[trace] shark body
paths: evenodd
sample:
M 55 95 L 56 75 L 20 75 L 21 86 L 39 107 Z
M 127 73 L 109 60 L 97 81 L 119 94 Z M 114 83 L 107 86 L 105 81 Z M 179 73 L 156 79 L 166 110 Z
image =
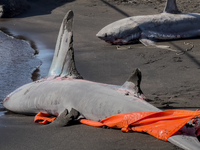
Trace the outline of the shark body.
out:
M 63 123 L 63 121 L 68 114 L 67 110 L 69 111 L 73 109 L 77 110 L 81 115 L 83 117 L 90 120 L 99 121 L 113 115 L 130 112 L 160 112 L 163 111 L 143 100 L 144 96 L 140 88 L 141 77 L 141 73 L 139 69 L 136 69 L 128 79 L 122 86 L 99 83 L 83 80 L 82 76 L 78 72 L 75 66 L 74 58 L 72 26 L 73 18 L 73 12 L 70 10 L 63 20 L 58 37 L 54 56 L 48 77 L 38 81 L 27 84 L 17 89 L 7 96 L 3 102 L 4 107 L 12 112 L 24 114 L 35 114 L 39 112 L 47 113 L 58 117 L 55 121 Z M 173 135 L 167 140 L 170 142 L 182 148 L 199 149 L 200 145 L 196 137 L 193 137 L 185 135 Z M 64 122 L 65 126 L 68 123 Z
M 146 46 L 157 46 L 154 41 L 161 40 L 169 40 L 185 38 L 190 38 L 200 36 L 200 14 L 196 13 L 181 13 L 178 9 L 176 4 L 176 0 L 167 0 L 166 6 L 164 12 L 160 14 L 140 16 L 135 16 L 123 19 L 112 23 L 106 26 L 99 31 L 96 36 L 105 41 L 112 44 L 120 44 L 118 45 L 133 43 L 139 41 Z

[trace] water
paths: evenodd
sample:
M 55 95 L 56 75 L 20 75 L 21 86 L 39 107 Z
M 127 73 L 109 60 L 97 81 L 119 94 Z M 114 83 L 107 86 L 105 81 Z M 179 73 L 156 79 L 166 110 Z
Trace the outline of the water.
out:
M 24 36 L 18 35 L 18 34 L 14 32 L 9 32 L 7 29 L 6 33 L 7 33 L 14 36 L 14 37 L 6 35 L 6 34 L 0 31 L 0 110 L 3 110 L 2 102 L 5 97 L 11 92 L 20 86 L 21 86 L 27 83 L 32 82 L 32 80 L 36 80 L 47 76 L 49 68 L 50 68 L 51 62 L 53 56 L 54 50 L 46 48 L 42 43 L 43 42 L 38 41 L 36 45 L 34 41 L 33 41 Z M 33 71 L 36 70 L 35 72 Z
M 0 111 L 0 117 L 3 116 L 6 111 Z
M 53 59 L 54 51 L 53 49 L 49 49 L 44 45 L 43 44 L 38 42 L 37 45 L 37 46 L 39 50 L 39 54 L 37 56 L 38 59 L 42 60 L 42 64 L 39 69 L 40 78 L 43 78 L 47 76 L 49 71 L 52 60 Z

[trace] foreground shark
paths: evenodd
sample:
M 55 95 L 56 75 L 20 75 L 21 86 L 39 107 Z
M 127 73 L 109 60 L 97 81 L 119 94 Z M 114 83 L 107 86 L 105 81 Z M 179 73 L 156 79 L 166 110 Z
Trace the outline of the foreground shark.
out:
M 166 6 L 164 12 L 160 14 L 153 15 L 139 16 L 135 16 L 123 19 L 112 23 L 108 25 L 99 31 L 96 36 L 105 41 L 112 44 L 117 44 L 121 45 L 124 44 L 133 43 L 139 40 L 142 43 L 146 46 L 154 46 L 162 48 L 166 48 L 167 46 L 155 45 L 154 41 L 159 40 L 168 40 L 186 38 L 190 38 L 200 36 L 200 14 L 194 13 L 181 13 L 178 9 L 176 4 L 176 0 L 167 0 Z
M 59 33 L 57 41 L 55 53 L 48 77 L 32 83 L 27 84 L 17 89 L 6 97 L 3 103 L 4 107 L 12 112 L 24 114 L 35 114 L 41 112 L 56 116 L 59 116 L 48 126 L 55 125 L 66 125 L 71 121 L 75 119 L 84 118 L 95 121 L 99 121 L 108 117 L 119 114 L 137 112 L 149 112 L 162 113 L 162 110 L 157 108 L 143 100 L 144 96 L 140 88 L 141 77 L 141 73 L 139 69 L 136 69 L 128 79 L 122 86 L 111 85 L 83 80 L 81 75 L 78 72 L 75 66 L 73 44 L 72 26 L 73 18 L 73 12 L 69 11 L 63 20 Z M 199 149 L 200 146 L 199 142 L 195 136 L 181 135 L 176 134 L 168 138 L 168 141 L 184 149 Z M 187 127 L 183 126 L 182 130 Z

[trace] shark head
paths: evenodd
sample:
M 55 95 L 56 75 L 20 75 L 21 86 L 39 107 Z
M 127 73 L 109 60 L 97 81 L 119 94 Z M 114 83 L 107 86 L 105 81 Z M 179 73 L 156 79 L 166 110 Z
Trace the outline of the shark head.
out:
M 137 24 L 130 18 L 126 18 L 112 23 L 106 26 L 99 31 L 96 35 L 99 38 L 109 43 L 114 44 L 126 44 L 130 43 L 135 40 L 139 38 L 141 34 L 141 31 Z
M 119 38 L 119 28 L 114 27 L 116 28 L 111 27 L 114 25 L 112 24 L 109 25 L 101 29 L 96 35 L 97 37 L 109 43 L 115 44 L 116 42 Z
M 18 100 L 19 99 L 14 96 L 13 98 L 13 95 L 17 92 L 19 91 L 16 90 L 10 94 L 5 98 L 3 102 L 3 106 L 8 110 L 11 110 L 15 112 L 20 106 L 20 104 Z
M 27 91 L 28 93 L 27 87 L 28 89 L 29 85 L 31 85 L 35 82 L 27 84 L 26 84 L 13 91 L 13 92 L 8 95 L 7 96 L 4 100 L 3 102 L 3 106 L 8 110 L 12 110 L 12 112 L 20 113 L 20 110 L 24 109 L 23 105 L 24 103 L 21 99 L 22 94 L 23 96 Z M 24 92 L 25 91 L 26 91 L 25 93 Z

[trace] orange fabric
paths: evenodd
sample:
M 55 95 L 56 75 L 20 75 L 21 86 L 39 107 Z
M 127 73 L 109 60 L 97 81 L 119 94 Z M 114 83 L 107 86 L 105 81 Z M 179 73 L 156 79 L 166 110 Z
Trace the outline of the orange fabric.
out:
M 199 110 L 195 111 L 181 110 L 166 110 L 168 111 L 156 112 L 139 112 L 127 113 L 119 114 L 106 118 L 99 122 L 85 119 L 80 119 L 80 122 L 84 124 L 92 126 L 97 127 L 107 126 L 113 128 L 118 128 L 122 130 L 123 132 L 127 132 L 131 130 L 134 131 L 141 132 L 145 132 L 159 139 L 167 141 L 169 137 L 173 135 L 175 133 L 181 128 L 189 121 L 195 117 L 200 115 L 200 111 Z M 52 115 L 50 115 L 43 113 L 39 113 L 35 118 L 35 122 L 46 124 L 53 121 L 56 117 L 52 118 L 48 118 Z M 200 132 L 198 128 L 198 134 L 200 134 L 199 131 Z
M 51 117 L 53 116 L 45 113 L 39 112 L 41 113 L 38 113 L 35 117 L 34 122 L 37 122 L 43 124 L 47 124 L 54 121 L 56 118 L 57 117 Z
M 92 126 L 96 127 L 100 127 L 104 126 L 104 124 L 100 122 L 96 121 L 89 120 L 85 119 L 80 119 L 79 121 L 80 123 Z
M 200 114 L 200 112 L 197 110 L 196 112 L 192 111 L 180 110 L 168 110 L 170 111 L 165 111 L 152 115 L 149 116 L 145 119 L 140 120 L 142 121 L 138 121 L 130 125 L 132 131 L 143 132 L 145 132 L 159 139 L 167 141 L 169 137 L 173 135 L 175 133 L 181 128 L 189 121 L 193 118 Z
M 118 114 L 107 118 L 99 122 L 103 124 L 99 126 L 101 126 L 105 125 L 106 126 L 114 128 L 120 128 L 123 132 L 127 132 L 131 130 L 134 131 L 141 132 L 145 132 L 159 139 L 167 141 L 167 139 L 175 133 L 181 128 L 189 121 L 193 118 L 199 115 L 200 115 L 200 111 L 199 110 L 195 111 L 179 110 L 166 110 L 168 111 L 156 112 L 138 112 L 128 113 Z M 88 121 L 85 124 L 96 127 L 96 122 L 92 121 Z

